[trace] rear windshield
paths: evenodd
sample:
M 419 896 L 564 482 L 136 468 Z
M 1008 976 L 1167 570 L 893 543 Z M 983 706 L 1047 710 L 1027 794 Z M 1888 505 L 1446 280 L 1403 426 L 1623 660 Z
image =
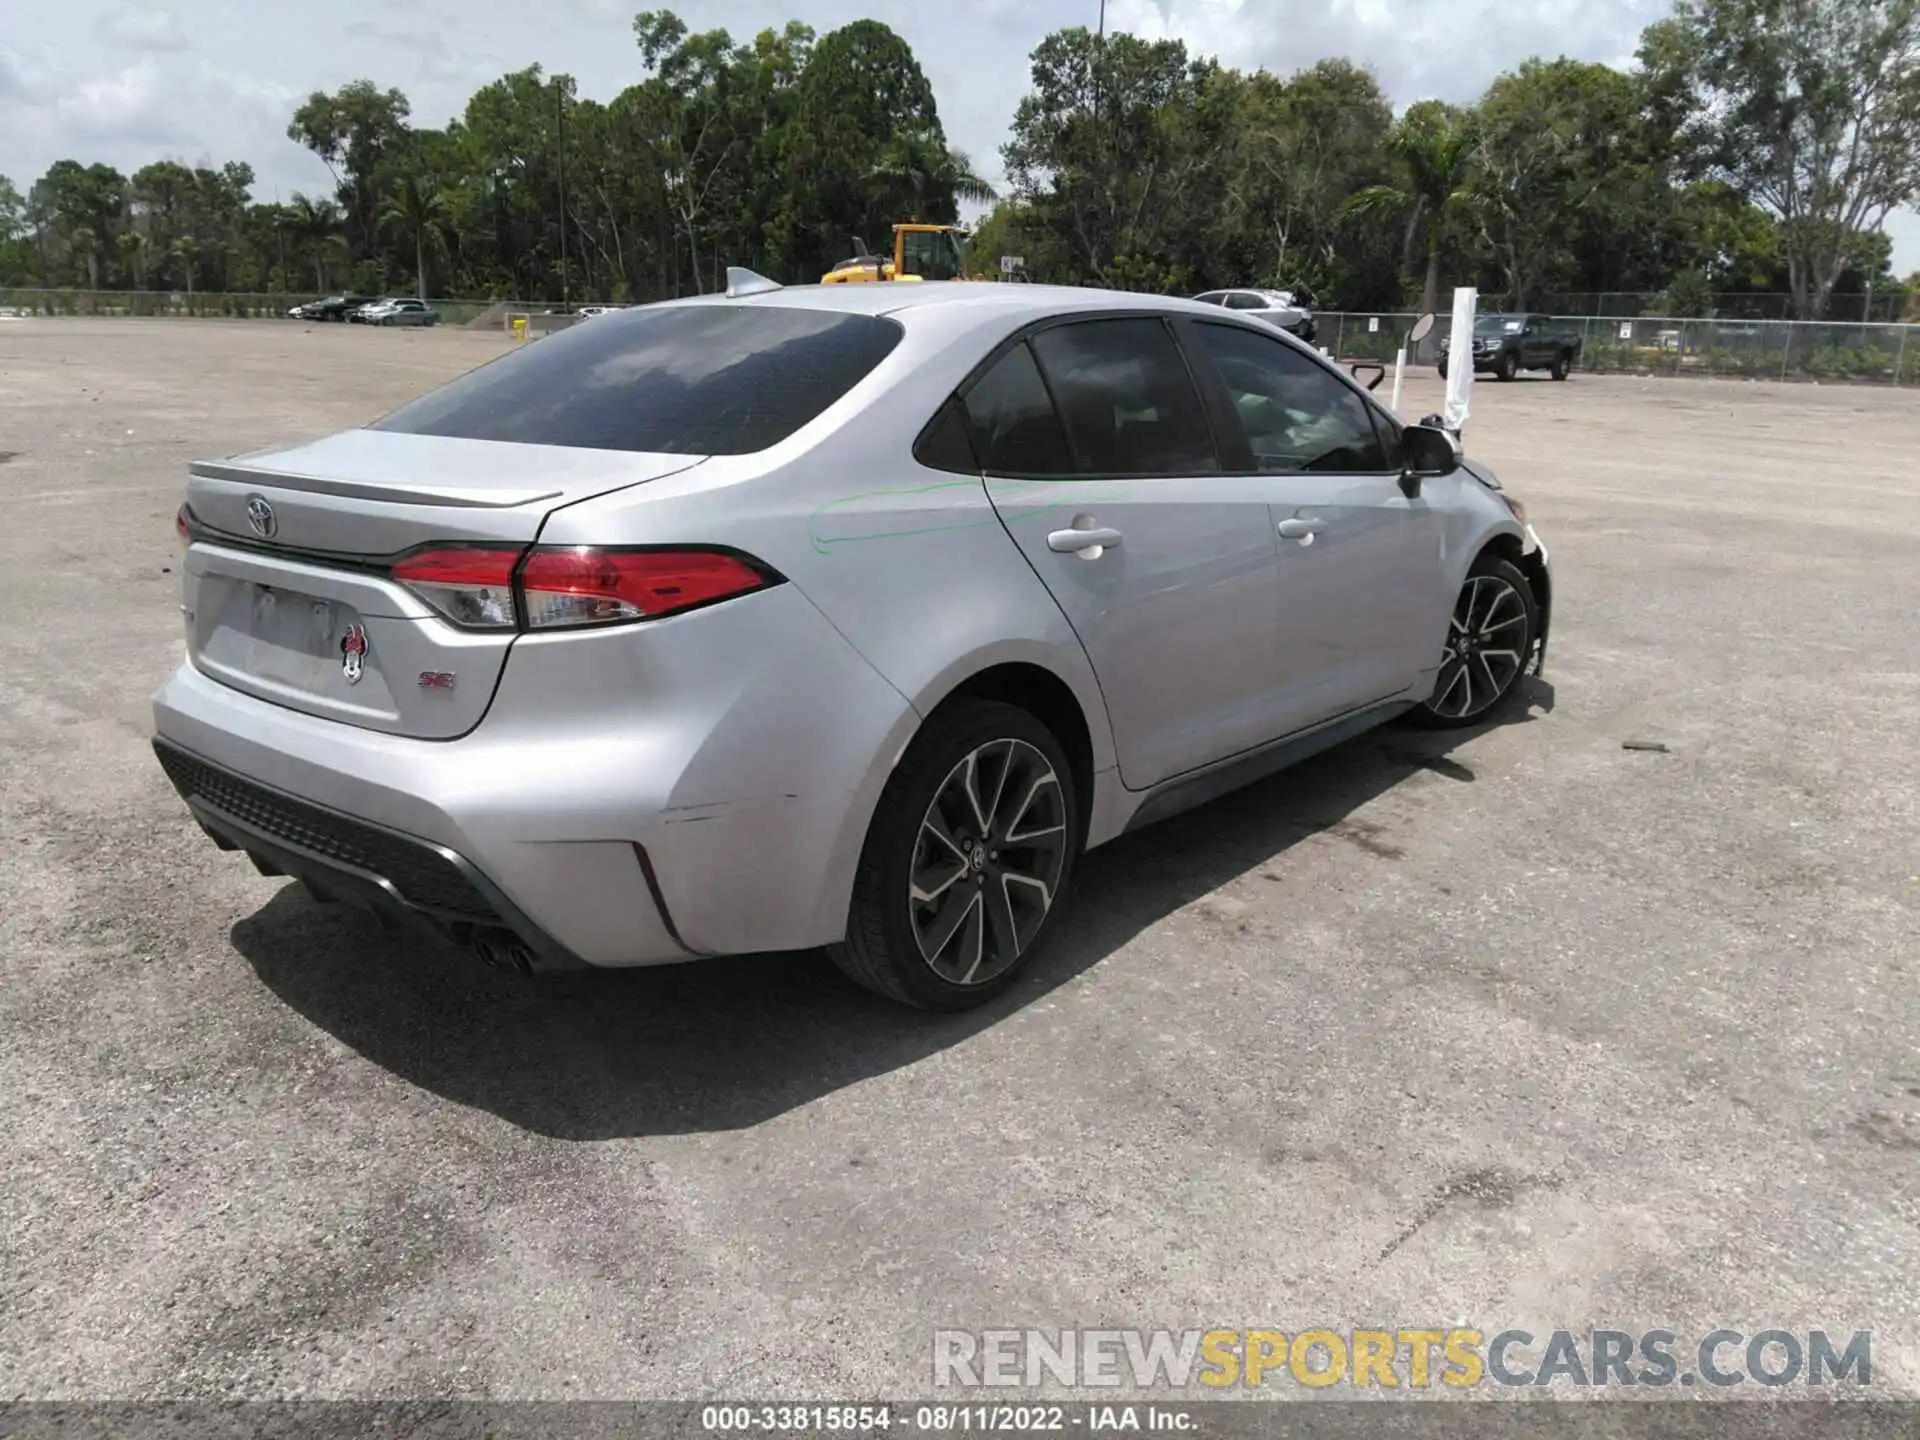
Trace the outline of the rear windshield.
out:
M 903 335 L 896 322 L 873 316 L 763 306 L 704 304 L 615 311 L 533 341 L 374 422 L 372 430 L 578 448 L 708 455 L 746 454 L 773 446 L 816 417 L 877 367 Z

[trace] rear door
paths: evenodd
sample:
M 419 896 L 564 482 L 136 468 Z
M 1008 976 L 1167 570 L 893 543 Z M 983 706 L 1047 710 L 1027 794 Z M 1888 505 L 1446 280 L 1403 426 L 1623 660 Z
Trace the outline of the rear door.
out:
M 1219 386 L 1234 424 L 1238 468 L 1260 481 L 1277 541 L 1277 662 L 1281 723 L 1286 731 L 1300 729 L 1401 693 L 1438 664 L 1450 600 L 1442 567 L 1440 521 L 1423 495 L 1410 498 L 1401 491 L 1398 427 L 1339 373 L 1293 344 L 1242 326 L 1197 320 L 1182 326 L 1204 376 Z
M 963 396 L 966 412 L 996 510 L 1086 647 L 1109 711 L 1123 783 L 1136 790 L 1256 745 L 1274 734 L 1275 543 L 1262 482 L 1222 473 L 1209 420 L 1169 326 L 1157 315 L 1076 321 L 1048 326 L 1007 351 Z

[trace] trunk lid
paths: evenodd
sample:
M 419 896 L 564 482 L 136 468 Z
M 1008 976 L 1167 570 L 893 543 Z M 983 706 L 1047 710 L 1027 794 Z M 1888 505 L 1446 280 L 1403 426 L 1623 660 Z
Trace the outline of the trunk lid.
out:
M 403 552 L 434 542 L 531 544 L 554 509 L 700 464 L 701 456 L 582 450 L 358 430 L 299 447 L 191 465 L 187 501 L 196 530 L 183 564 L 183 609 L 189 658 L 198 669 L 221 683 L 288 708 L 362 727 L 423 738 L 452 739 L 474 728 L 486 711 L 515 631 L 462 629 L 448 622 L 385 573 L 388 561 Z

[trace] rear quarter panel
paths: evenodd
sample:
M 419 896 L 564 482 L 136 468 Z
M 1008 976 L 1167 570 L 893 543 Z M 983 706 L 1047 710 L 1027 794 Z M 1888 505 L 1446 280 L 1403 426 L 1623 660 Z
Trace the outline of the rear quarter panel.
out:
M 921 428 L 981 357 L 1027 317 L 1011 308 L 959 306 L 911 314 L 907 334 L 887 361 L 818 420 L 778 446 L 751 456 L 712 458 L 685 472 L 555 512 L 541 537 L 543 543 L 724 543 L 752 554 L 785 575 L 910 707 L 915 723 L 876 733 L 871 771 L 846 787 L 847 807 L 834 839 L 836 890 L 847 890 L 880 791 L 921 721 L 970 677 L 997 664 L 1024 662 L 1049 670 L 1072 690 L 1087 721 L 1096 776 L 1115 763 L 1103 702 L 1079 640 L 999 520 L 980 477 L 924 469 L 910 453 Z

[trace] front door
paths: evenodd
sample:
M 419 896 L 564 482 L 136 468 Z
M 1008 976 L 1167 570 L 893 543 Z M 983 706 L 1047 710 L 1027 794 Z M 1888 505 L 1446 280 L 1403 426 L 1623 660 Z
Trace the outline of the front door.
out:
M 1266 482 L 1271 497 L 1270 518 L 1279 547 L 1277 574 L 1277 659 L 1280 719 L 1284 732 L 1302 729 L 1415 688 L 1439 663 L 1450 596 L 1443 566 L 1441 525 L 1424 496 L 1407 497 L 1401 489 L 1398 426 L 1343 377 L 1296 346 L 1242 326 L 1196 321 L 1186 331 L 1225 391 L 1227 404 L 1239 424 L 1252 470 Z
M 1107 706 L 1123 783 L 1137 790 L 1259 744 L 1275 733 L 1276 543 L 1266 488 L 1256 480 L 1222 473 L 1209 422 L 1171 331 L 1161 318 L 1129 317 L 1071 322 L 1046 328 L 1011 350 L 969 390 L 964 400 L 991 499 L 1004 524 L 1074 628 L 1087 652 Z

